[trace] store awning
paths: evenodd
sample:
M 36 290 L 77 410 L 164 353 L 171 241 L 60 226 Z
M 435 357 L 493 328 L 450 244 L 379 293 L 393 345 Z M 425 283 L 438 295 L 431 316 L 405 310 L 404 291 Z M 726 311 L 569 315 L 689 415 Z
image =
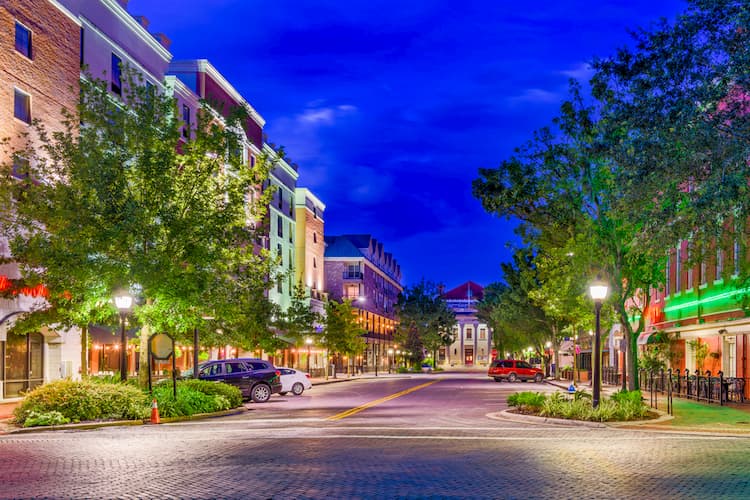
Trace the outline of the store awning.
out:
M 643 333 L 639 335 L 637 342 L 638 345 L 645 345 L 647 344 L 650 337 L 656 333 L 658 332 L 654 331 L 651 331 L 649 332 Z

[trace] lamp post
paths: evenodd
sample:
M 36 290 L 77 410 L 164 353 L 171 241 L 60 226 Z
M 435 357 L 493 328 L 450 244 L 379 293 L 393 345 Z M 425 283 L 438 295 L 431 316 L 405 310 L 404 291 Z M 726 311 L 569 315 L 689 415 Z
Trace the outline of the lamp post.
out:
M 598 407 L 601 389 L 601 345 L 600 322 L 600 313 L 603 300 L 607 297 L 608 288 L 607 284 L 598 280 L 590 285 L 590 294 L 595 304 L 595 336 L 594 357 L 592 369 L 593 373 L 593 393 L 592 404 L 594 408 Z
M 309 337 L 305 338 L 305 342 L 307 346 L 307 370 L 306 370 L 309 375 L 310 372 L 310 366 L 311 346 L 312 342 L 313 344 L 313 339 Z
M 114 302 L 120 314 L 121 329 L 120 362 L 120 377 L 123 382 L 127 380 L 127 340 L 125 328 L 125 318 L 132 305 L 133 297 L 125 290 L 120 290 L 114 294 Z

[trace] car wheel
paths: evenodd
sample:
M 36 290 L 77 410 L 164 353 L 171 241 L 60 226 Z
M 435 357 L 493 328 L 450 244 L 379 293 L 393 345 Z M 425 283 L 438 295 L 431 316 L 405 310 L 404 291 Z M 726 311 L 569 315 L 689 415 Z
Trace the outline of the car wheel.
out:
M 292 393 L 297 396 L 301 395 L 304 391 L 304 387 L 302 383 L 298 382 L 293 384 L 292 389 Z
M 262 403 L 266 402 L 270 399 L 271 395 L 271 390 L 269 386 L 262 383 L 260 383 L 253 387 L 251 394 L 251 398 L 253 402 L 258 403 Z
M 542 374 L 536 374 L 534 377 L 534 381 L 537 383 L 541 383 L 543 379 L 543 378 Z
M 279 393 L 282 397 L 283 396 L 287 394 L 287 391 L 284 391 Z
M 516 382 L 517 380 L 517 375 L 514 373 L 510 373 L 507 378 L 509 382 Z

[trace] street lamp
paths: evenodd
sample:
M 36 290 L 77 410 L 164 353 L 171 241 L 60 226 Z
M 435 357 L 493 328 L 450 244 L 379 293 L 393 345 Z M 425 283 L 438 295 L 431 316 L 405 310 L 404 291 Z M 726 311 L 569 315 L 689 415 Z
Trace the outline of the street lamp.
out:
M 131 308 L 133 299 L 131 295 L 125 290 L 119 290 L 114 295 L 114 302 L 120 314 L 121 326 L 120 365 L 120 377 L 123 382 L 127 380 L 127 340 L 125 328 L 125 317 Z
M 593 367 L 593 395 L 592 404 L 594 408 L 598 407 L 601 389 L 601 345 L 600 322 L 600 313 L 603 300 L 607 297 L 608 289 L 607 284 L 599 280 L 590 285 L 590 295 L 595 304 L 595 341 Z
M 312 342 L 313 344 L 313 339 L 309 337 L 307 337 L 305 341 L 305 342 L 307 346 L 307 372 L 309 375 L 310 371 L 310 366 L 311 346 Z

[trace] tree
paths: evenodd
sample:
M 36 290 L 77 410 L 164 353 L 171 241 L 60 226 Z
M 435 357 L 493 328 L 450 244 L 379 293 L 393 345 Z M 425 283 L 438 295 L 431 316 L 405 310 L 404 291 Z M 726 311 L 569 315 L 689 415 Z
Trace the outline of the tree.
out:
M 396 312 L 399 319 L 399 323 L 396 333 L 396 337 L 399 343 L 412 353 L 413 359 L 425 349 L 433 354 L 433 365 L 437 357 L 437 353 L 440 347 L 450 345 L 455 341 L 454 330 L 456 323 L 455 315 L 441 296 L 437 285 L 423 279 L 419 283 L 411 287 L 406 287 L 399 295 L 396 307 Z M 421 355 L 417 361 L 421 361 Z
M 480 178 L 474 181 L 473 191 L 487 210 L 502 216 L 518 218 L 531 230 L 560 247 L 572 241 L 581 254 L 576 256 L 583 274 L 593 280 L 598 274 L 609 282 L 611 291 L 607 304 L 613 306 L 630 345 L 627 363 L 630 390 L 637 388 L 637 337 L 643 330 L 652 290 L 663 282 L 665 254 L 642 229 L 647 222 L 646 211 L 639 211 L 634 199 L 625 200 L 624 192 L 630 187 L 617 182 L 622 169 L 627 169 L 630 163 L 616 161 L 615 146 L 618 142 L 616 131 L 602 117 L 602 107 L 585 103 L 577 85 L 572 84 L 570 100 L 562 104 L 560 116 L 553 121 L 554 128 L 545 128 L 536 133 L 533 139 L 496 169 L 480 169 Z
M 305 338 L 316 334 L 316 325 L 320 324 L 322 318 L 319 314 L 311 309 L 310 298 L 304 285 L 299 281 L 293 289 L 290 305 L 284 315 L 279 327 L 298 349 Z
M 353 358 L 353 355 L 363 350 L 365 345 L 364 336 L 365 330 L 361 327 L 350 300 L 346 300 L 340 303 L 330 299 L 325 306 L 326 314 L 321 342 L 322 346 L 330 353 L 336 353 Z
M 242 293 L 250 281 L 255 289 L 265 285 L 269 262 L 253 245 L 261 226 L 252 222 L 262 220 L 269 195 L 258 196 L 248 204 L 249 195 L 267 178 L 269 165 L 264 159 L 250 166 L 236 153 L 244 142 L 242 124 L 248 112 L 236 108 L 220 119 L 206 107 L 198 115 L 197 126 L 188 140 L 184 141 L 174 98 L 162 94 L 126 69 L 122 101 L 109 93 L 107 83 L 90 77 L 81 80 L 80 103 L 76 114 L 67 114 L 63 132 L 50 135 L 39 122 L 32 128 L 41 146 L 14 152 L 15 158 L 23 158 L 27 170 L 23 179 L 3 178 L 0 193 L 13 210 L 3 212 L 3 225 L 10 238 L 13 257 L 28 283 L 45 283 L 50 291 L 52 309 L 62 320 L 84 324 L 92 319 L 86 312 L 92 303 L 108 300 L 115 288 L 126 286 L 139 297 L 132 316 L 141 324 L 141 346 L 153 331 L 165 331 L 181 337 L 200 324 L 205 310 L 221 309 L 225 303 L 248 296 Z M 228 329 L 243 324 L 235 317 L 253 304 L 243 301 L 226 321 Z M 146 380 L 146 349 L 141 348 L 141 378 Z

